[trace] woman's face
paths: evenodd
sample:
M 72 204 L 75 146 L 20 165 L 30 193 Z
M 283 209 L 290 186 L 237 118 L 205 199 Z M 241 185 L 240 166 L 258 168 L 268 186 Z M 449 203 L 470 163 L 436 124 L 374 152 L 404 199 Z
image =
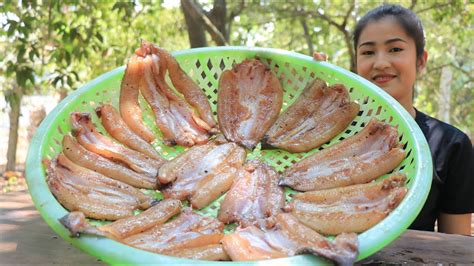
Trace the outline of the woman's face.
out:
M 414 40 L 406 34 L 404 30 L 393 17 L 387 17 L 376 21 L 369 22 L 363 30 L 360 35 L 357 47 L 357 58 L 356 65 L 358 74 L 382 88 L 404 106 L 412 106 L 412 101 L 413 87 L 416 79 L 417 69 L 424 67 L 425 59 L 417 60 L 416 55 L 416 48 Z

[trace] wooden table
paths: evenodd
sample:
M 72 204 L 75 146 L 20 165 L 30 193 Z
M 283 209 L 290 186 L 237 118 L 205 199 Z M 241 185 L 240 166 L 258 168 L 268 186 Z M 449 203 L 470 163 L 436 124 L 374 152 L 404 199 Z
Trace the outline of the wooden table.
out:
M 56 264 L 65 265 L 77 264 L 96 265 L 104 263 L 72 246 L 58 236 L 47 225 L 36 210 L 28 193 L 24 192 L 11 192 L 0 195 L 0 265 L 15 264 Z M 474 237 L 408 230 L 396 240 L 382 250 L 357 264 L 412 264 L 416 263 L 431 264 L 448 264 L 452 263 L 459 264 L 474 264 Z

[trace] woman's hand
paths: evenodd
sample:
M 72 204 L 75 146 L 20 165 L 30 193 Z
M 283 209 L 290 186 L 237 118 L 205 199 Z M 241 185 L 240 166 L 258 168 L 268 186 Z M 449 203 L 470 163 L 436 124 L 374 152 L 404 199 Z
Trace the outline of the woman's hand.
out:
M 326 54 L 318 52 L 314 52 L 313 55 L 313 59 L 315 59 L 317 61 L 326 61 L 328 60 L 328 56 Z

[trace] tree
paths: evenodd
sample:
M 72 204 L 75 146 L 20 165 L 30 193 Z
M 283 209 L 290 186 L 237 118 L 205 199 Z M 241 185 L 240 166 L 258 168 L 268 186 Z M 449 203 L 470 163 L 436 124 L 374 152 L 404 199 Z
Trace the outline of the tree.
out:
M 17 147 L 19 119 L 21 111 L 21 102 L 23 95 L 28 94 L 34 86 L 35 82 L 34 60 L 39 56 L 39 46 L 37 40 L 31 31 L 33 25 L 40 23 L 39 19 L 43 17 L 42 10 L 38 10 L 35 3 L 22 2 L 22 6 L 16 5 L 10 2 L 5 2 L 2 7 L 2 13 L 6 15 L 6 24 L 2 27 L 7 30 L 2 32 L 2 38 L 9 40 L 9 50 L 12 52 L 4 57 L 5 62 L 3 71 L 6 77 L 13 77 L 5 82 L 2 90 L 6 101 L 10 108 L 9 114 L 10 126 L 7 154 L 7 160 L 6 171 L 14 171 L 16 164 L 16 151 Z
M 231 11 L 229 16 L 227 16 L 227 4 L 226 0 L 215 0 L 210 11 L 205 11 L 201 5 L 195 0 L 181 0 L 181 8 L 183 12 L 188 30 L 189 41 L 192 47 L 202 47 L 209 46 L 205 35 L 206 31 L 217 46 L 229 45 L 230 32 L 232 27 L 232 23 L 235 17 L 239 15 L 243 10 L 245 6 L 245 1 L 243 0 L 237 3 L 236 7 Z
M 279 48 L 310 55 L 315 51 L 326 52 L 331 63 L 354 71 L 354 55 L 352 45 L 352 31 L 358 19 L 370 9 L 380 5 L 380 1 L 272 1 L 180 0 L 181 6 L 167 6 L 161 1 L 57 1 L 48 0 L 44 1 L 27 0 L 15 2 L 8 0 L 0 3 L 2 22 L 0 47 L 4 53 L 0 53 L 0 78 L 3 84 L 0 88 L 9 105 L 10 126 L 8 154 L 8 170 L 13 169 L 18 135 L 18 118 L 21 113 L 21 98 L 32 93 L 55 93 L 60 92 L 64 95 L 97 76 L 124 64 L 137 47 L 141 39 L 149 40 L 170 51 L 209 45 L 237 45 Z M 425 28 L 429 59 L 427 68 L 418 80 L 415 96 L 415 105 L 428 114 L 441 116 L 447 112 L 440 109 L 448 106 L 443 100 L 449 100 L 449 119 L 451 123 L 474 137 L 474 103 L 473 86 L 474 50 L 471 44 L 473 15 L 472 6 L 465 1 L 415 1 L 403 0 L 402 5 L 413 9 L 421 18 Z M 442 96 L 442 75 L 443 69 L 452 69 L 450 97 Z
M 9 50 L 4 59 L 3 71 L 7 79 L 2 91 L 10 108 L 9 115 L 10 124 L 6 171 L 15 171 L 19 120 L 21 112 L 21 101 L 24 95 L 30 94 L 43 88 L 52 86 L 62 91 L 75 88 L 79 80 L 78 68 L 87 58 L 90 50 L 100 50 L 100 42 L 101 36 L 97 29 L 97 20 L 94 16 L 90 16 L 96 8 L 92 5 L 78 3 L 74 6 L 63 3 L 54 1 L 47 1 L 39 3 L 35 1 L 22 1 L 18 3 L 8 1 L 3 3 L 1 13 L 7 18 L 5 24 L 1 27 L 7 31 L 2 31 L 2 36 L 7 42 Z M 73 6 L 75 10 L 66 19 L 62 18 L 62 12 L 68 12 Z
M 4 78 L 3 84 L 0 88 L 8 103 L 10 122 L 6 171 L 15 170 L 18 133 L 18 119 L 21 114 L 21 98 L 32 93 L 60 93 L 62 98 L 82 84 L 103 73 L 126 63 L 127 59 L 140 43 L 140 38 L 144 38 L 164 47 L 171 47 L 175 50 L 187 48 L 184 35 L 185 29 L 179 9 L 166 9 L 160 4 L 146 2 L 141 5 L 135 2 L 85 1 L 44 1 L 27 0 L 23 1 L 6 1 L 0 4 L 0 15 L 6 19 L 2 26 L 0 46 L 5 53 L 1 53 L 0 72 Z M 156 17 L 160 17 L 160 23 L 156 22 Z M 150 28 L 150 23 L 156 24 Z

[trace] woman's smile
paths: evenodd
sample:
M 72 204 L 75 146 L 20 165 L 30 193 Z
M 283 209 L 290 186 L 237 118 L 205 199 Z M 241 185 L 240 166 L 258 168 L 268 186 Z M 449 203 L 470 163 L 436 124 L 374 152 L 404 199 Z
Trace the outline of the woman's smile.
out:
M 381 86 L 391 81 L 396 78 L 396 75 L 388 74 L 376 74 L 378 75 L 374 75 L 373 79 L 372 77 L 373 82 L 380 86 Z

